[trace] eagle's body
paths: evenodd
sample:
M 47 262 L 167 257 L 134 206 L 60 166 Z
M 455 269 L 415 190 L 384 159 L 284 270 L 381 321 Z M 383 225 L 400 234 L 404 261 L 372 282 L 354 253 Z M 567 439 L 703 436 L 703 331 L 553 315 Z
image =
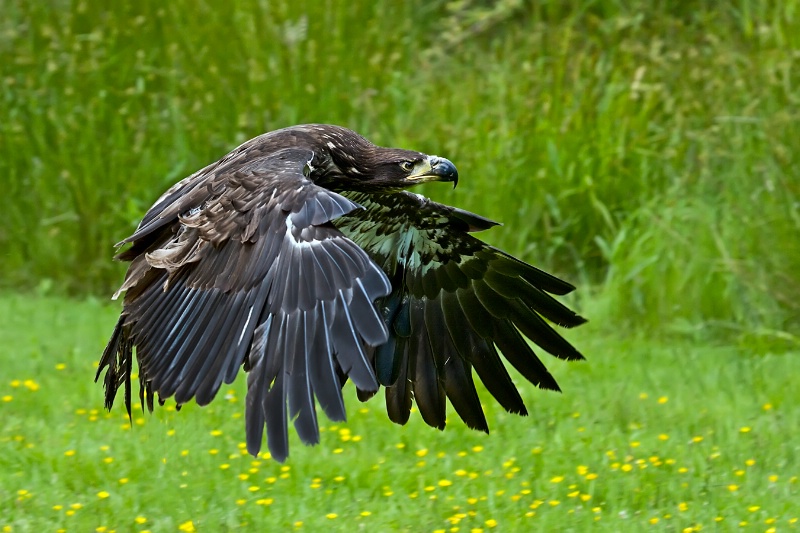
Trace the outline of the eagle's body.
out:
M 390 419 L 405 424 L 414 400 L 426 423 L 441 429 L 445 424 L 445 397 L 471 428 L 489 431 L 472 379 L 472 368 L 504 409 L 525 415 L 525 407 L 500 358 L 498 351 L 533 384 L 558 391 L 555 381 L 530 348 L 523 335 L 557 357 L 574 360 L 583 357 L 540 317 L 570 328 L 585 321 L 545 293 L 566 294 L 574 287 L 470 236 L 497 223 L 402 190 L 425 181 L 457 181 L 456 169 L 448 160 L 411 151 L 376 147 L 345 127 L 307 124 L 268 133 L 246 142 L 219 161 L 182 180 L 163 195 L 147 213 L 119 257 L 132 262 L 120 291 L 126 291 L 122 315 L 100 362 L 98 377 L 105 367 L 106 406 L 110 409 L 119 386 L 124 385 L 130 413 L 130 384 L 134 347 L 139 368 L 140 396 L 152 410 L 154 395 L 183 404 L 194 397 L 201 406 L 211 402 L 223 382 L 231 383 L 242 365 L 248 373 L 246 424 L 248 450 L 255 455 L 260 449 L 266 425 L 271 456 L 283 461 L 288 454 L 288 423 L 291 419 L 304 443 L 319 442 L 316 403 L 332 421 L 346 418 L 341 388 L 351 378 L 362 401 L 385 385 Z

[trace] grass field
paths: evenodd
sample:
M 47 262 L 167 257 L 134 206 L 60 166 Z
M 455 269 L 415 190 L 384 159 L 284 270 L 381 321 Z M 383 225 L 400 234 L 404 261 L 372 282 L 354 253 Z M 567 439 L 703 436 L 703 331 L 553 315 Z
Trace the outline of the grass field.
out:
M 136 412 L 131 426 L 119 405 L 109 415 L 102 410 L 101 386 L 93 384 L 94 364 L 114 323 L 116 309 L 97 302 L 6 295 L 0 298 L 0 360 L 4 361 L 0 395 L 0 502 L 2 531 L 223 531 L 241 527 L 308 530 L 337 529 L 440 531 L 607 530 L 695 531 L 700 530 L 784 531 L 800 528 L 800 451 L 796 439 L 800 420 L 800 389 L 796 387 L 797 352 L 755 357 L 734 348 L 660 343 L 638 338 L 607 337 L 590 325 L 570 336 L 590 357 L 589 363 L 548 362 L 565 393 L 548 393 L 523 385 L 523 395 L 532 414 L 527 419 L 506 414 L 484 393 L 492 435 L 470 432 L 455 418 L 443 433 L 427 427 L 415 413 L 407 427 L 396 426 L 387 420 L 380 398 L 360 405 L 348 386 L 348 424 L 326 424 L 321 445 L 307 449 L 293 435 L 290 459 L 283 465 L 263 457 L 254 459 L 243 452 L 243 380 L 223 389 L 215 404 L 201 409 L 189 404 L 178 413 L 168 405 L 151 415 Z
M 728 530 L 777 531 L 800 529 L 800 388 L 800 43 L 800 0 L 684 0 L 440 1 L 186 0 L 50 1 L 6 0 L 0 29 L 0 345 L 0 531 L 218 531 L 238 528 L 442 531 Z M 378 143 L 448 156 L 460 168 L 459 188 L 429 186 L 419 191 L 505 223 L 485 234 L 487 240 L 580 286 L 569 299 L 591 322 L 568 335 L 590 359 L 581 365 L 547 361 L 565 393 L 547 393 L 522 386 L 531 417 L 509 416 L 483 393 L 492 436 L 469 432 L 457 419 L 441 434 L 414 416 L 406 428 L 389 423 L 379 398 L 360 405 L 348 387 L 349 423 L 325 426 L 321 445 L 306 449 L 293 436 L 291 457 L 285 465 L 243 454 L 243 382 L 225 388 L 212 406 L 135 415 L 131 425 L 119 405 L 108 415 L 102 408 L 102 388 L 91 381 L 118 309 L 105 302 L 125 267 L 110 260 L 114 243 L 129 235 L 147 208 L 168 186 L 263 131 L 305 121 L 348 125 Z

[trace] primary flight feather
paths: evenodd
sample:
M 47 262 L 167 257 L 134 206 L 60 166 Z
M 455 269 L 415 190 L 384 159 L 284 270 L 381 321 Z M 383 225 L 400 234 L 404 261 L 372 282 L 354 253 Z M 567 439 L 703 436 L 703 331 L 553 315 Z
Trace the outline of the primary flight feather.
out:
M 152 411 L 156 394 L 160 403 L 173 396 L 179 406 L 194 398 L 202 406 L 213 400 L 223 382 L 231 384 L 242 365 L 248 374 L 245 423 L 248 452 L 258 455 L 266 428 L 269 453 L 280 462 L 288 456 L 288 425 L 291 420 L 304 444 L 320 442 L 316 404 L 333 421 L 345 420 L 342 386 L 352 379 L 361 401 L 371 397 L 384 385 L 389 419 L 404 425 L 414 402 L 427 424 L 442 429 L 445 425 L 446 398 L 469 427 L 489 432 L 473 380 L 473 369 L 491 394 L 509 412 L 527 414 L 523 401 L 505 368 L 500 354 L 532 384 L 557 391 L 558 386 L 525 338 L 560 359 L 582 359 L 582 355 L 547 323 L 574 327 L 586 321 L 549 295 L 566 295 L 575 287 L 471 236 L 497 224 L 474 213 L 437 203 L 403 189 L 432 180 L 457 183 L 458 173 L 450 160 L 407 150 L 378 147 L 351 130 L 339 126 L 310 124 L 277 130 L 247 141 L 229 154 L 171 187 L 149 210 L 135 232 L 121 243 L 131 245 L 116 257 L 132 262 L 118 294 L 125 292 L 123 310 L 99 364 L 97 377 L 105 372 L 106 407 L 110 409 L 119 388 L 124 387 L 127 411 L 131 411 L 131 377 L 134 353 L 139 367 L 140 399 Z

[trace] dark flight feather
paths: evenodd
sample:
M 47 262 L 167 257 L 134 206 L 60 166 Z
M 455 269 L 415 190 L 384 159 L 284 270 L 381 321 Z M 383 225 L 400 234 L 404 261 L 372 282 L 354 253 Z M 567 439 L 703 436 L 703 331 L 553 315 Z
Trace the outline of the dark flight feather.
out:
M 404 425 L 415 402 L 426 424 L 444 429 L 447 398 L 468 427 L 489 432 L 473 378 L 473 370 L 499 404 L 512 413 L 527 414 L 524 403 L 499 354 L 529 381 L 542 388 L 558 390 L 558 385 L 529 345 L 528 339 L 559 359 L 579 359 L 583 357 L 547 323 L 571 328 L 586 321 L 551 296 L 569 293 L 575 287 L 478 240 L 470 234 L 498 224 L 473 213 L 440 204 L 401 190 L 421 181 L 456 181 L 455 167 L 445 159 L 406 150 L 376 147 L 350 130 L 335 126 L 305 125 L 275 131 L 250 140 L 219 160 L 174 185 L 152 206 L 117 258 L 132 262 L 118 294 L 125 292 L 123 311 L 101 359 L 97 377 L 105 370 L 106 407 L 110 409 L 121 386 L 129 414 L 131 409 L 131 377 L 134 354 L 138 364 L 141 402 L 150 408 L 172 396 L 178 405 L 194 400 L 202 406 L 212 401 L 222 384 L 233 382 L 241 366 L 248 373 L 245 421 L 247 450 L 257 456 L 266 430 L 270 455 L 282 462 L 288 455 L 288 426 L 291 421 L 304 444 L 319 443 L 318 407 L 334 422 L 346 419 L 342 387 L 347 378 L 353 381 L 361 401 L 371 397 L 384 385 L 389 419 Z

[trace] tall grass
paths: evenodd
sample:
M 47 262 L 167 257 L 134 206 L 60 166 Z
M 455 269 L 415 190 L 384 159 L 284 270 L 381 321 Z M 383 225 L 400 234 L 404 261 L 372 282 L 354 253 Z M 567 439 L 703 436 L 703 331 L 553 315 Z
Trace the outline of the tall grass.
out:
M 5 2 L 0 29 L 0 166 L 6 201 L 0 213 L 0 264 L 5 285 L 105 293 L 119 281 L 121 267 L 109 262 L 113 243 L 127 235 L 153 200 L 172 183 L 260 132 L 300 122 L 319 121 L 351 126 L 376 142 L 446 155 L 458 164 L 464 181 L 454 193 L 430 186 L 424 193 L 504 221 L 507 226 L 486 234 L 489 241 L 586 285 L 595 284 L 600 298 L 594 317 L 616 329 L 734 337 L 749 349 L 770 350 L 798 344 L 800 325 L 800 172 L 797 155 L 800 151 L 800 1 L 619 2 L 612 0 L 549 2 L 304 2 L 241 0 L 234 3 L 123 1 L 100 7 L 88 2 Z

